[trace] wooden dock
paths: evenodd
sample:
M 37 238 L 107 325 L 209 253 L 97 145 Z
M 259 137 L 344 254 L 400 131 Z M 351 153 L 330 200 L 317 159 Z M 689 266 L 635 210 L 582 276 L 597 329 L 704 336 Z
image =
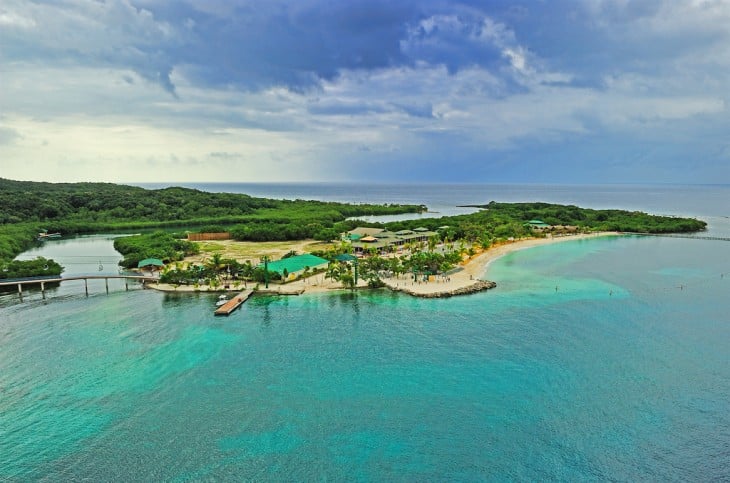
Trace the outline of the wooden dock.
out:
M 215 315 L 229 315 L 242 304 L 252 295 L 253 291 L 252 289 L 248 289 L 241 292 L 237 295 L 215 310 Z

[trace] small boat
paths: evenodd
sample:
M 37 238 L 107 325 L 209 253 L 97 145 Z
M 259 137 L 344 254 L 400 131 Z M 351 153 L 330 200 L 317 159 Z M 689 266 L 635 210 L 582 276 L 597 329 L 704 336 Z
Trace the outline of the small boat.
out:
M 48 233 L 47 229 L 42 231 L 42 232 L 38 233 L 37 238 L 38 241 L 43 241 L 49 239 L 54 239 L 61 238 L 61 234 L 57 232 L 55 233 Z
M 220 295 L 218 301 L 216 302 L 216 306 L 220 307 L 221 306 L 228 302 L 228 299 L 226 295 Z

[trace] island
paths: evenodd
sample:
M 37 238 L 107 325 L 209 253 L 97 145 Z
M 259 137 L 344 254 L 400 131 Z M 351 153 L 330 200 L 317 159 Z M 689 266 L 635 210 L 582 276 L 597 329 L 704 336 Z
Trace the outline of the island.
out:
M 547 203 L 491 203 L 475 206 L 479 210 L 470 214 L 371 224 L 356 217 L 389 214 L 418 213 L 428 209 L 422 205 L 374 204 L 352 204 L 305 200 L 276 200 L 231 193 L 212 193 L 186 188 L 151 189 L 104 183 L 38 183 L 0 179 L 0 278 L 12 272 L 15 277 L 32 276 L 31 266 L 49 266 L 53 260 L 19 262 L 12 259 L 36 242 L 36 234 L 45 229 L 64 235 L 139 231 L 144 233 L 115 239 L 114 246 L 123 256 L 121 267 L 160 276 L 155 288 L 173 291 L 214 291 L 250 288 L 269 293 L 297 293 L 336 289 L 387 288 L 422 297 L 449 297 L 493 288 L 496 283 L 480 279 L 486 266 L 499 255 L 530 246 L 619 233 L 685 233 L 703 230 L 707 224 L 701 220 L 618 210 L 599 210 Z M 24 274 L 23 263 L 29 263 Z

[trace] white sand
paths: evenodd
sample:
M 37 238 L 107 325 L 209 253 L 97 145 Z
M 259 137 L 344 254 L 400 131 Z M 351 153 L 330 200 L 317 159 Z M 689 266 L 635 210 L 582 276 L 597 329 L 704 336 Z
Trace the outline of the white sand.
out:
M 614 232 L 598 232 L 600 233 L 581 234 L 558 237 L 522 239 L 495 246 L 476 255 L 462 264 L 462 270 L 451 275 L 446 280 L 442 277 L 435 277 L 435 281 L 427 282 L 413 282 L 411 274 L 404 274 L 397 278 L 387 278 L 383 280 L 386 286 L 395 289 L 404 288 L 416 295 L 450 292 L 468 287 L 485 278 L 490 264 L 495 260 L 510 253 L 520 250 L 543 245 L 587 239 L 618 234 Z M 292 294 L 326 292 L 333 290 L 343 290 L 342 284 L 325 278 L 323 272 L 303 280 L 299 280 L 282 285 L 271 283 L 266 293 Z M 215 289 L 205 286 L 196 287 L 190 286 L 175 286 L 167 284 L 154 284 L 147 284 L 147 287 L 163 291 L 176 292 L 219 292 L 226 291 L 221 287 Z M 244 283 L 237 286 L 231 285 L 228 291 L 244 291 Z M 357 287 L 367 287 L 367 282 L 359 279 Z M 246 285 L 249 289 L 257 284 L 248 282 Z M 259 288 L 263 291 L 263 285 L 259 283 Z
M 436 281 L 428 282 L 413 282 L 412 277 L 405 275 L 400 278 L 392 278 L 383 280 L 390 288 L 400 288 L 404 286 L 409 291 L 416 294 L 433 294 L 443 292 L 450 292 L 473 285 L 476 281 L 486 278 L 488 267 L 493 261 L 512 252 L 537 246 L 593 238 L 610 235 L 618 235 L 614 232 L 600 232 L 598 233 L 569 235 L 560 237 L 523 239 L 495 246 L 476 255 L 462 264 L 463 270 L 450 275 L 446 281 L 440 277 L 436 277 Z

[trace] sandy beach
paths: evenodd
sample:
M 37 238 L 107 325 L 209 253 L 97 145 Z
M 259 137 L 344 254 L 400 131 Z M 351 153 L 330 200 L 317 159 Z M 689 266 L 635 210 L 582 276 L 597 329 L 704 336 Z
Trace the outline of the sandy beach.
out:
M 491 263 L 501 257 L 513 252 L 538 246 L 557 243 L 588 239 L 604 236 L 618 235 L 614 232 L 600 232 L 588 234 L 580 234 L 557 237 L 543 238 L 536 238 L 517 240 L 494 246 L 472 257 L 461 265 L 462 270 L 448 276 L 446 280 L 437 276 L 436 281 L 416 283 L 404 276 L 397 278 L 383 279 L 390 288 L 400 290 L 418 296 L 433 296 L 439 294 L 444 296 L 478 284 L 481 280 L 488 279 L 488 268 Z
M 382 280 L 392 290 L 401 291 L 416 296 L 430 297 L 449 296 L 459 293 L 482 290 L 489 287 L 483 286 L 483 280 L 488 278 L 488 267 L 494 260 L 513 252 L 538 246 L 607 236 L 618 235 L 614 232 L 598 232 L 600 233 L 581 234 L 556 237 L 523 239 L 496 245 L 474 256 L 459 266 L 459 270 L 446 277 L 435 277 L 433 281 L 425 282 L 414 282 L 411 275 L 402 275 Z M 341 283 L 326 279 L 323 274 L 318 274 L 305 279 L 287 283 L 283 285 L 271 283 L 268 289 L 259 286 L 259 293 L 290 295 L 298 295 L 304 293 L 328 292 L 334 290 L 343 290 Z M 229 285 L 227 289 L 219 287 L 214 289 L 207 286 L 175 286 L 168 284 L 147 284 L 149 288 L 170 292 L 209 292 L 240 291 L 255 284 L 240 284 Z M 368 283 L 359 279 L 358 288 L 366 288 Z

